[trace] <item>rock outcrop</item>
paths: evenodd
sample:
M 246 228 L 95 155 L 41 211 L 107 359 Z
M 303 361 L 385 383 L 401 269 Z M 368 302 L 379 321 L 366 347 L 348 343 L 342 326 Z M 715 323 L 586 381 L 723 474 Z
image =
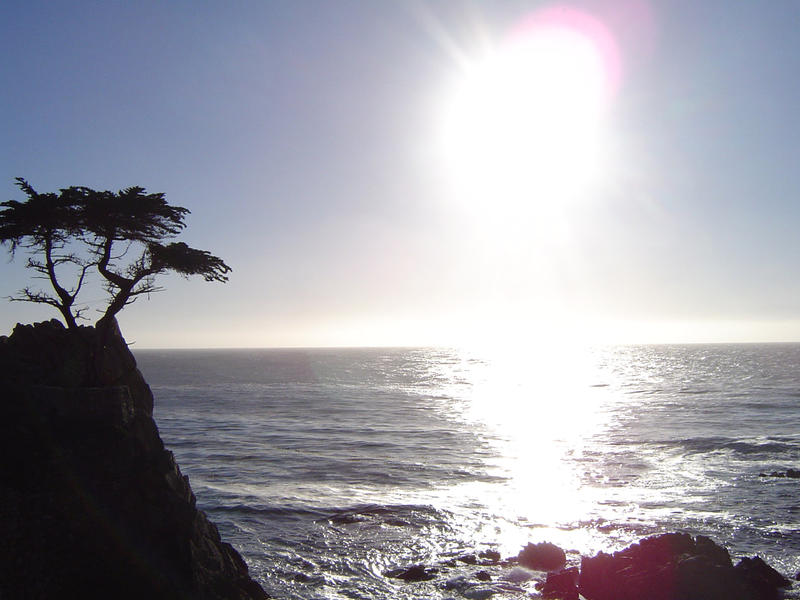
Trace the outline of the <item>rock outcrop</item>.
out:
M 549 571 L 556 571 L 563 568 L 566 563 L 566 555 L 564 550 L 553 544 L 548 542 L 536 543 L 538 544 L 528 543 L 519 554 L 517 558 L 520 565 L 534 570 Z
M 588 600 L 640 600 L 645 597 L 651 600 L 775 600 L 780 597 L 782 589 L 792 584 L 758 557 L 743 559 L 734 567 L 727 550 L 703 535 L 694 538 L 684 533 L 670 533 L 644 539 L 612 555 L 603 553 L 582 559 L 579 582 L 579 592 Z
M 249 577 L 246 564 L 233 547 L 221 541 L 217 528 L 196 508 L 194 494 L 170 452 L 165 449 L 152 416 L 153 397 L 115 323 L 101 330 L 90 327 L 67 330 L 57 320 L 33 325 L 18 325 L 10 337 L 0 337 L 0 454 L 0 598 L 81 598 L 238 600 L 269 598 L 259 585 Z
M 734 567 L 727 550 L 709 538 L 700 535 L 693 537 L 685 533 L 667 533 L 646 538 L 614 554 L 599 553 L 593 557 L 582 557 L 580 571 L 576 566 L 565 567 L 566 552 L 551 543 L 529 544 L 515 557 L 500 561 L 498 552 L 490 551 L 496 560 L 483 564 L 484 569 L 470 573 L 458 568 L 476 561 L 464 561 L 462 557 L 438 563 L 434 566 L 418 565 L 386 571 L 385 576 L 401 579 L 410 584 L 445 579 L 437 586 L 447 590 L 458 590 L 467 598 L 487 597 L 504 592 L 522 593 L 530 591 L 531 581 L 543 598 L 550 600 L 706 600 L 778 600 L 792 583 L 758 557 L 741 559 Z
M 579 577 L 579 572 L 576 566 L 556 572 L 549 572 L 546 580 L 542 588 L 542 596 L 547 599 L 570 600 L 578 600 L 578 590 L 577 585 Z

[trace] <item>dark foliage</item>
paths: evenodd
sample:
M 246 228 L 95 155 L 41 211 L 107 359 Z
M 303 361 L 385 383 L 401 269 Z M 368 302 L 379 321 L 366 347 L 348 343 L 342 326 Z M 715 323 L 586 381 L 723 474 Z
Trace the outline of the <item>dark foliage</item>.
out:
M 152 268 L 164 270 L 172 270 L 185 276 L 200 275 L 207 281 L 227 282 L 228 278 L 227 274 L 231 269 L 222 260 L 206 251 L 191 248 L 182 242 L 176 242 L 165 246 L 154 242 L 148 247 L 151 258 Z
M 114 241 L 132 241 L 147 242 L 178 234 L 185 227 L 184 218 L 190 212 L 187 208 L 171 206 L 167 203 L 162 193 L 146 194 L 143 187 L 130 187 L 115 193 L 107 191 L 99 192 L 90 189 L 82 210 L 82 223 L 85 231 L 102 239 L 110 239 Z
M 20 291 L 19 295 L 10 297 L 11 301 L 25 301 L 48 304 L 59 310 L 70 328 L 76 327 L 76 319 L 86 309 L 73 307 L 85 280 L 86 273 L 91 265 L 89 261 L 69 250 L 69 241 L 79 235 L 82 227 L 82 208 L 86 200 L 86 190 L 79 188 L 62 189 L 59 194 L 51 193 L 39 194 L 23 178 L 16 178 L 17 184 L 28 198 L 25 202 L 11 200 L 0 204 L 4 208 L 0 213 L 0 243 L 10 243 L 12 258 L 19 247 L 29 252 L 27 267 L 39 274 L 35 278 L 48 279 L 56 295 L 27 287 Z M 73 287 L 65 288 L 58 277 L 71 267 L 76 281 Z
M 162 243 L 183 231 L 188 209 L 168 204 L 162 193 L 147 194 L 142 187 L 125 188 L 115 193 L 77 186 L 60 190 L 59 194 L 36 192 L 23 178 L 17 178 L 17 184 L 28 197 L 24 202 L 13 200 L 0 204 L 0 243 L 9 243 L 12 258 L 18 248 L 24 248 L 30 255 L 27 266 L 49 281 L 56 295 L 27 287 L 10 300 L 50 304 L 60 311 L 70 329 L 77 327 L 76 321 L 86 309 L 74 307 L 89 269 L 95 268 L 104 281 L 109 301 L 99 322 L 106 322 L 139 296 L 161 290 L 155 284 L 155 276 L 171 271 L 187 276 L 200 275 L 207 281 L 225 282 L 231 269 L 223 260 L 205 251 L 192 248 L 182 242 Z M 76 280 L 72 287 L 65 287 L 59 280 L 71 276 Z

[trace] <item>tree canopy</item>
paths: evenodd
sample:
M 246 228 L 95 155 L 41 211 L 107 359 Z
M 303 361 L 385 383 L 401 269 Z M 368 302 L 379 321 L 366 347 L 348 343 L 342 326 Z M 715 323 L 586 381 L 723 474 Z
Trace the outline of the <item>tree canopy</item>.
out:
M 200 275 L 207 281 L 226 282 L 231 269 L 222 259 L 203 250 L 192 248 L 183 242 L 164 243 L 183 232 L 189 209 L 170 205 L 161 193 L 147 194 L 143 187 L 129 187 L 116 192 L 100 191 L 78 186 L 62 189 L 57 193 L 38 193 L 25 179 L 17 178 L 17 185 L 27 196 L 26 201 L 11 200 L 0 204 L 0 243 L 9 245 L 12 258 L 20 247 L 29 254 L 26 266 L 39 274 L 35 277 L 48 280 L 54 293 L 26 287 L 10 300 L 49 304 L 61 312 L 68 327 L 74 328 L 87 308 L 75 305 L 89 272 L 94 269 L 102 278 L 109 300 L 98 323 L 111 318 L 140 296 L 162 290 L 154 284 L 156 276 L 171 271 L 187 276 Z M 61 283 L 70 278 L 72 285 Z

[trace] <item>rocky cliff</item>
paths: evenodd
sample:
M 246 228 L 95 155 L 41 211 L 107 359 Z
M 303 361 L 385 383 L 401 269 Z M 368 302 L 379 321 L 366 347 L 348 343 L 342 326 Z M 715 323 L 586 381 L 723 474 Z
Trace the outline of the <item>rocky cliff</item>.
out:
M 51 598 L 246 599 L 269 598 L 249 576 L 247 566 L 233 547 L 221 540 L 217 529 L 196 506 L 194 494 L 170 452 L 165 449 L 152 416 L 153 397 L 115 323 L 99 330 L 88 326 L 68 331 L 57 321 L 17 326 L 10 337 L 0 337 L 0 532 L 0 598 Z

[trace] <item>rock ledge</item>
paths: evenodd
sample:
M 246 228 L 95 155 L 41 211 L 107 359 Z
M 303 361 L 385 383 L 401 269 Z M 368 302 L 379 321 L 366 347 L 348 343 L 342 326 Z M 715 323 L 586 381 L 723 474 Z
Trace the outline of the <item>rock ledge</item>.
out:
M 101 340 L 98 330 L 87 326 L 69 331 L 57 321 L 17 326 L 10 337 L 0 337 L 0 374 L 3 382 L 0 397 L 0 482 L 0 598 L 82 598 L 237 600 L 263 599 L 269 597 L 248 574 L 247 566 L 233 547 L 221 540 L 217 529 L 195 505 L 195 496 L 169 450 L 165 449 L 152 416 L 153 396 L 115 324 Z

